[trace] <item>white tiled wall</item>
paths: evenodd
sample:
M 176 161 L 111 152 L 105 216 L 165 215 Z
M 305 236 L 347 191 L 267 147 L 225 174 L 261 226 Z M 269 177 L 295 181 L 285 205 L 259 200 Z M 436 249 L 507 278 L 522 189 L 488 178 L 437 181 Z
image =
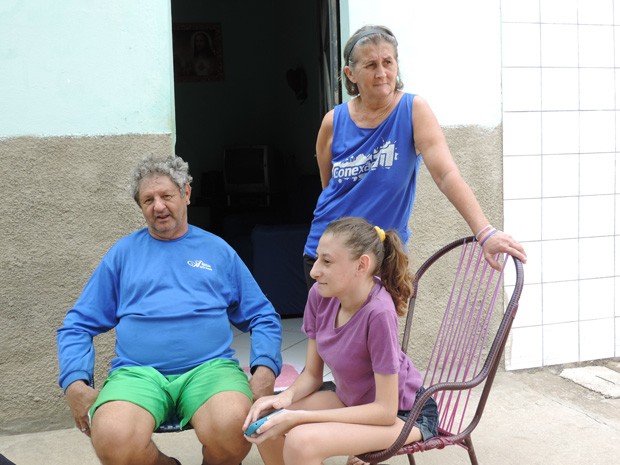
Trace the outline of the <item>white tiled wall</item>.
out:
M 505 230 L 523 242 L 527 249 L 526 284 L 507 353 L 507 367 L 515 369 L 620 356 L 620 161 L 617 156 L 620 146 L 620 39 L 620 0 L 501 0 L 502 26 L 502 79 L 503 97 Z

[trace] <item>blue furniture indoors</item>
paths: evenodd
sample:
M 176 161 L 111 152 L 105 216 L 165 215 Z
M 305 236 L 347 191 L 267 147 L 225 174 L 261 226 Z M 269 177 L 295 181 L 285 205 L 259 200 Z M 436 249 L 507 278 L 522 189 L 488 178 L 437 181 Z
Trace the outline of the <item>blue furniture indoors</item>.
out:
M 278 313 L 284 318 L 302 316 L 307 297 L 307 288 L 304 275 L 303 262 L 303 249 L 309 230 L 309 225 L 303 224 L 290 224 L 288 225 L 258 225 L 253 228 L 251 235 L 253 255 L 253 261 L 252 272 L 257 282 Z

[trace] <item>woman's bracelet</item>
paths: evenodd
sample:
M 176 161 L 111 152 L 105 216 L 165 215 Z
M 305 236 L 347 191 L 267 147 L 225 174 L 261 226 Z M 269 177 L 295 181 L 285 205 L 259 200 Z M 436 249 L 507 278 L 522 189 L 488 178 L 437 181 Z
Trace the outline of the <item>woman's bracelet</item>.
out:
M 483 228 L 475 234 L 475 240 L 478 241 L 479 241 L 480 236 L 487 230 L 493 227 L 491 226 L 493 225 L 489 224 Z
M 481 247 L 484 247 L 485 242 L 492 236 L 499 231 L 496 230 L 498 229 L 493 229 L 482 241 L 480 244 Z

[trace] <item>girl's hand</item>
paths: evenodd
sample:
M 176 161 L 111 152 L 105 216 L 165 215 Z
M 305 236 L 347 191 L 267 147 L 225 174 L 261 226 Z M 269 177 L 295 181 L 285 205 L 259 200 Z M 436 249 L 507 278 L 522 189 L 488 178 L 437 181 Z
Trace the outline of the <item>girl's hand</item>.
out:
M 251 424 L 260 418 L 270 413 L 275 410 L 283 409 L 291 405 L 291 397 L 285 390 L 281 393 L 276 395 L 266 396 L 257 399 L 251 407 L 242 427 L 244 432 L 249 426 Z
M 266 420 L 252 436 L 245 436 L 246 440 L 254 444 L 258 445 L 267 440 L 283 436 L 294 427 L 298 424 L 300 424 L 299 418 L 301 414 L 301 411 L 284 410 Z

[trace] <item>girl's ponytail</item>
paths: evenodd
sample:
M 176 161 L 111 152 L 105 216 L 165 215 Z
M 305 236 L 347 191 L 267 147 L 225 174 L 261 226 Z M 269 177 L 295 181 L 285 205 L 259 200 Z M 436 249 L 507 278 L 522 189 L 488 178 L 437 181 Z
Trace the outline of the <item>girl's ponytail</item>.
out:
M 385 240 L 383 241 L 384 253 L 383 260 L 379 268 L 379 275 L 385 288 L 391 295 L 395 305 L 398 316 L 402 316 L 407 313 L 408 303 L 413 290 L 412 285 L 412 276 L 409 270 L 409 261 L 401 240 L 395 229 L 392 229 L 385 232 Z

